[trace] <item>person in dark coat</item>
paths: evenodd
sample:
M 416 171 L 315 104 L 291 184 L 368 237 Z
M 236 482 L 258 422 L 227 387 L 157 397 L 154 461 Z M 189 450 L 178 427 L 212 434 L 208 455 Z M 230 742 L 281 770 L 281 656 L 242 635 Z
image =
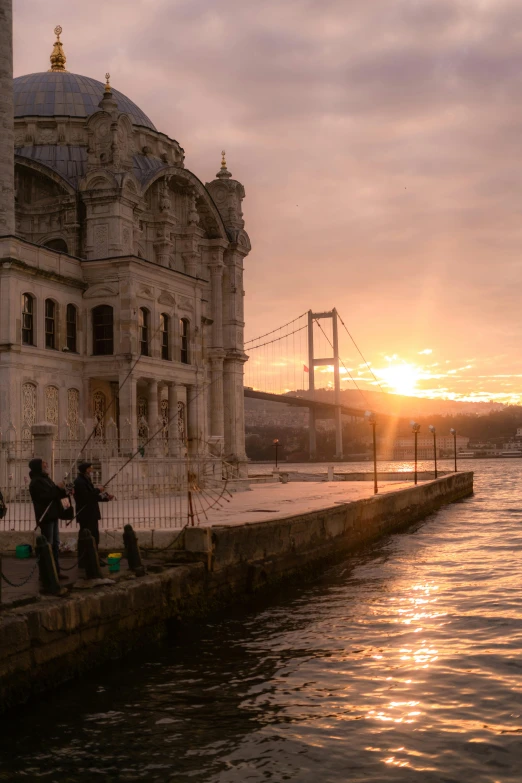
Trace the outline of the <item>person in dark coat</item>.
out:
M 59 579 L 67 579 L 66 575 L 60 574 L 59 553 L 59 520 L 62 507 L 61 499 L 68 496 L 63 483 L 55 484 L 48 474 L 48 464 L 40 458 L 34 458 L 29 462 L 30 478 L 29 491 L 33 504 L 37 526 L 39 526 L 42 534 L 51 546 Z
M 87 528 L 91 533 L 98 548 L 99 544 L 99 525 L 98 523 L 101 518 L 101 514 L 99 506 L 99 502 L 107 502 L 113 499 L 113 496 L 107 493 L 104 488 L 98 488 L 94 486 L 91 478 L 92 466 L 91 462 L 82 462 L 78 467 L 78 475 L 74 483 L 74 492 L 76 507 L 76 519 L 80 526 L 80 531 Z M 81 558 L 80 545 L 79 545 L 78 553 Z

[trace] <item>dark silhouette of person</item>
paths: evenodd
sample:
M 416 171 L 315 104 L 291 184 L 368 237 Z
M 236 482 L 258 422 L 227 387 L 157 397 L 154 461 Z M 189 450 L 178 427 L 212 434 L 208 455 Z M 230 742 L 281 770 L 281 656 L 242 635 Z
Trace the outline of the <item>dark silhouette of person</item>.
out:
M 106 492 L 104 487 L 95 487 L 91 479 L 92 469 L 92 463 L 88 462 L 82 462 L 78 467 L 78 475 L 74 483 L 74 494 L 76 506 L 76 519 L 80 527 L 80 531 L 87 528 L 92 534 L 98 549 L 100 539 L 99 528 L 99 521 L 101 518 L 101 514 L 99 506 L 99 502 L 107 502 L 113 499 L 113 496 Z M 78 549 L 79 560 L 83 554 L 79 538 Z
M 48 464 L 40 458 L 34 458 L 29 462 L 30 478 L 29 490 L 35 513 L 36 525 L 40 527 L 41 532 L 51 546 L 56 567 L 59 578 L 63 580 L 67 579 L 66 575 L 60 573 L 59 554 L 59 521 L 63 508 L 61 500 L 67 496 L 67 492 L 62 482 L 56 484 L 48 474 Z

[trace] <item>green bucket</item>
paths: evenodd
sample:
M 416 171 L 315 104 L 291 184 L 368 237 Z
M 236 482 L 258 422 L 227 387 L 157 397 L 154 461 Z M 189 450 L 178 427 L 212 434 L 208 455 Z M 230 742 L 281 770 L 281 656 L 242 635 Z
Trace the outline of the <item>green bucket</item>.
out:
M 120 572 L 120 561 L 122 556 L 121 553 L 113 553 L 108 555 L 107 559 L 107 563 L 109 568 L 109 572 Z
M 15 550 L 15 554 L 16 558 L 21 559 L 25 559 L 31 557 L 32 551 L 32 546 L 28 544 L 22 544 L 16 546 Z

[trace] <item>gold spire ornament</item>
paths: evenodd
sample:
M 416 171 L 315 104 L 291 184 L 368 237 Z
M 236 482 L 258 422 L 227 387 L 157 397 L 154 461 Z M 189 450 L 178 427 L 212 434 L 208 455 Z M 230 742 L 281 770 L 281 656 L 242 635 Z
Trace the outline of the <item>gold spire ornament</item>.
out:
M 60 39 L 60 35 L 62 32 L 62 28 L 59 24 L 54 30 L 56 36 L 56 40 L 53 47 L 53 50 L 50 56 L 51 67 L 48 71 L 52 72 L 66 72 L 65 63 L 66 63 L 66 59 Z
M 231 174 L 227 168 L 227 164 L 225 154 L 226 156 L 225 150 L 222 150 L 222 155 L 221 166 L 220 171 L 215 175 L 219 179 L 227 179 L 231 178 Z
M 110 73 L 107 72 L 105 75 L 106 82 L 105 87 L 105 92 L 111 92 L 110 77 Z

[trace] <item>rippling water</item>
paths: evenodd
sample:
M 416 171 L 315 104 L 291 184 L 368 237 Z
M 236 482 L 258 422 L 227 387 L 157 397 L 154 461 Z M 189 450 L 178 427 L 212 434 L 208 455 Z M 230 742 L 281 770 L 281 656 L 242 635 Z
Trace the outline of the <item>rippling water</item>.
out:
M 371 550 L 345 560 L 300 588 L 295 586 L 249 609 L 227 614 L 137 658 L 104 669 L 12 715 L 0 733 L 0 778 L 59 781 L 190 781 L 216 783 L 297 781 L 302 783 L 358 781 L 507 783 L 522 780 L 522 548 L 521 461 L 469 462 L 475 473 L 475 497 L 444 509 L 406 533 L 390 536 Z

